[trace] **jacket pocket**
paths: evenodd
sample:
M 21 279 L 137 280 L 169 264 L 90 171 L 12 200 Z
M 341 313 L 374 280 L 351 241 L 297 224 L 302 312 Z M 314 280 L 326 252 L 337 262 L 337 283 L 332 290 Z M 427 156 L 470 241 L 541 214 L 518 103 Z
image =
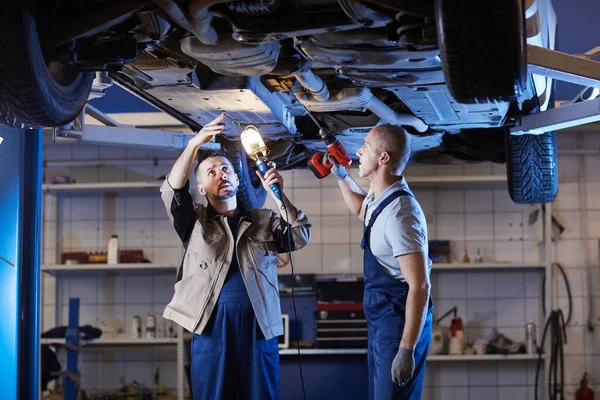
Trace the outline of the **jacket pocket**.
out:
M 210 286 L 210 282 L 204 274 L 196 273 L 185 277 L 176 283 L 174 289 L 175 292 L 169 306 L 174 311 L 191 320 L 197 320 L 202 306 L 210 294 L 209 292 Z

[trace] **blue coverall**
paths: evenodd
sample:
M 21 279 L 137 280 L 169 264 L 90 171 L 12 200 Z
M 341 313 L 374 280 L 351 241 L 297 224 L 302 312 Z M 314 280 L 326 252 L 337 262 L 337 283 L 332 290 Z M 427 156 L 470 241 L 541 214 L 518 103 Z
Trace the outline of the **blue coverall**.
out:
M 279 399 L 279 376 L 280 372 L 278 342 L 277 337 L 266 341 L 259 327 L 241 274 L 234 250 L 234 256 L 220 294 L 217 305 L 202 335 L 193 334 L 191 349 L 191 368 L 192 394 L 194 400 L 264 400 Z M 234 237 L 237 237 L 237 229 L 241 214 L 226 218 Z
M 364 308 L 368 326 L 368 359 L 369 381 L 369 400 L 420 400 L 425 372 L 426 359 L 431 339 L 433 303 L 430 296 L 427 317 L 420 337 L 415 347 L 415 368 L 413 376 L 404 386 L 400 387 L 392 381 L 391 370 L 392 362 L 397 353 L 404 328 L 406 303 L 408 291 L 408 283 L 396 280 L 385 273 L 383 268 L 372 253 L 369 244 L 369 236 L 370 230 L 380 212 L 395 199 L 402 195 L 413 196 L 409 191 L 401 190 L 389 195 L 373 212 L 368 225 L 364 225 L 364 234 L 361 246 L 364 251 Z

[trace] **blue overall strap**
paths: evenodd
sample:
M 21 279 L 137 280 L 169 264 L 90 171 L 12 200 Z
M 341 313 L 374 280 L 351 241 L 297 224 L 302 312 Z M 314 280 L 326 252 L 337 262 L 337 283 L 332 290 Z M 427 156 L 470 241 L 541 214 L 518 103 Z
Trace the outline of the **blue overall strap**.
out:
M 366 244 L 367 244 L 365 239 L 369 234 L 370 230 L 374 224 L 376 219 L 381 212 L 393 201 L 399 197 L 404 195 L 409 196 L 414 198 L 413 194 L 406 190 L 399 190 L 394 192 L 384 199 L 373 212 L 369 221 L 369 225 L 364 225 L 364 231 L 362 240 L 361 244 L 361 248 L 364 249 Z M 365 206 L 365 217 L 366 218 L 368 206 Z

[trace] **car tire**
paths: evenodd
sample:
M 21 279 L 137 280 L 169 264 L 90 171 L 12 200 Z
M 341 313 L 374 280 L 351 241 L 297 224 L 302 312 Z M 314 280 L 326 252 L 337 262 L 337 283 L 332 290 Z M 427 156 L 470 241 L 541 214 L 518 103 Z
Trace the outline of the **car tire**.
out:
M 18 5 L 8 4 L 0 4 L 0 119 L 4 125 L 16 128 L 32 128 L 61 126 L 71 122 L 80 113 L 88 98 L 94 77 L 94 72 L 81 72 L 56 64 L 56 71 L 60 70 L 60 77 L 57 72 L 52 74 L 44 58 L 34 18 L 31 13 Z
M 511 198 L 515 203 L 522 204 L 546 203 L 554 201 L 558 190 L 558 178 L 557 159 L 556 138 L 555 131 L 538 135 L 529 134 L 514 136 L 507 133 L 506 144 L 506 161 L 509 193 Z
M 522 9 L 522 0 L 436 0 L 435 5 L 438 39 L 445 80 L 451 94 L 457 102 L 465 104 L 481 103 L 493 101 L 514 101 L 525 91 L 527 79 L 526 47 L 524 29 L 524 13 Z
M 259 177 L 255 173 L 256 169 L 239 142 L 227 142 L 225 145 L 229 158 L 239 179 L 238 196 L 239 200 L 246 209 L 259 209 L 263 207 L 266 199 L 267 193 L 262 184 Z

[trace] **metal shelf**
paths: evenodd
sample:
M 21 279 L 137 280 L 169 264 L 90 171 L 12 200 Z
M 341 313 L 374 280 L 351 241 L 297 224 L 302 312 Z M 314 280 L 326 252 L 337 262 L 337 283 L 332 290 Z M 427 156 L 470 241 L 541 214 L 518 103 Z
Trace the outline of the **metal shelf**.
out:
M 463 176 L 459 176 L 406 176 L 406 180 L 410 187 L 414 189 L 449 189 L 453 190 L 472 189 L 507 189 L 507 180 L 505 175 L 467 175 Z
M 156 346 L 175 345 L 179 342 L 177 338 L 164 338 L 146 339 L 124 338 L 104 338 L 87 341 L 81 341 L 83 347 L 118 347 L 141 346 Z M 65 339 L 41 339 L 41 344 L 44 345 L 65 346 Z
M 431 266 L 433 271 L 478 271 L 483 272 L 492 270 L 496 271 L 509 270 L 543 270 L 546 266 L 540 264 L 516 263 L 490 263 L 485 262 L 481 263 L 435 263 Z
M 427 361 L 511 361 L 538 360 L 538 354 L 521 354 L 503 355 L 497 354 L 499 355 L 430 355 L 427 357 Z M 300 355 L 303 356 L 308 355 L 312 356 L 321 355 L 367 355 L 367 349 L 300 349 Z M 280 355 L 298 355 L 297 349 L 284 349 L 279 351 Z
M 158 181 L 142 182 L 110 182 L 88 183 L 53 184 L 42 184 L 42 190 L 47 193 L 57 194 L 68 194 L 72 195 L 81 194 L 90 194 L 96 192 L 124 192 L 128 193 L 143 192 L 149 192 L 156 193 L 164 181 L 159 180 Z
M 143 263 L 136 264 L 132 263 L 123 263 L 119 264 L 80 264 L 66 265 L 62 264 L 52 265 L 42 265 L 40 270 L 53 276 L 84 276 L 110 274 L 131 275 L 153 273 L 157 274 L 164 273 L 175 273 L 178 267 L 174 265 Z

